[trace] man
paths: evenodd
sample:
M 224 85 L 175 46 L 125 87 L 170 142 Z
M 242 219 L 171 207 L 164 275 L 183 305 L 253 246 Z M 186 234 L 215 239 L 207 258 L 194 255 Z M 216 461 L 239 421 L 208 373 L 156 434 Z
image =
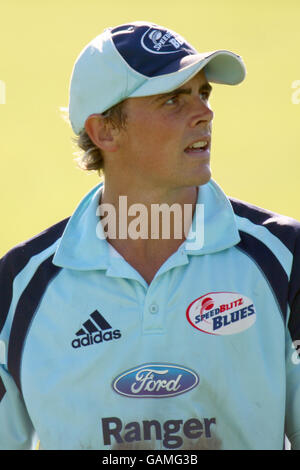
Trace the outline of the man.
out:
M 210 83 L 238 84 L 246 77 L 242 58 L 227 50 L 200 54 L 178 34 L 152 23 L 134 22 L 106 30 L 86 47 L 77 59 L 71 79 L 69 112 L 72 126 L 86 152 L 82 163 L 88 168 L 103 170 L 105 180 L 83 199 L 72 216 L 10 251 L 1 261 L 1 324 L 0 447 L 6 449 L 31 448 L 37 435 L 42 449 L 283 449 L 285 433 L 294 449 L 300 449 L 300 370 L 297 352 L 300 338 L 300 224 L 293 220 L 227 197 L 211 178 L 210 155 L 213 112 L 209 105 Z M 154 218 L 156 207 L 169 208 L 168 237 Z

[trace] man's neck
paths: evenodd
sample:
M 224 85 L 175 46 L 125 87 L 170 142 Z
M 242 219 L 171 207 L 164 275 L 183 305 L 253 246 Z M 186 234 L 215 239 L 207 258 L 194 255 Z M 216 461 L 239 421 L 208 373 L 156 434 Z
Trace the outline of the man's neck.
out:
M 179 247 L 185 240 L 189 230 L 197 200 L 198 187 L 190 187 L 163 193 L 151 192 L 146 191 L 142 192 L 134 191 L 131 187 L 124 195 L 119 191 L 112 191 L 108 185 L 104 185 L 100 206 L 103 210 L 101 220 L 107 235 L 107 241 L 143 276 L 146 281 L 150 282 L 159 268 Z M 109 228 L 109 221 L 108 212 L 103 209 L 110 209 L 113 220 Z

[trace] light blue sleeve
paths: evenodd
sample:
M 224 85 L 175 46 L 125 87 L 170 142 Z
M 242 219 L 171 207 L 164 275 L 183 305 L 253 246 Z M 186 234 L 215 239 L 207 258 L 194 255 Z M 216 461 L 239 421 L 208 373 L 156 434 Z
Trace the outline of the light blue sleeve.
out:
M 291 450 L 300 450 L 300 230 L 298 230 L 298 234 L 295 245 L 294 254 L 294 260 L 289 283 L 289 299 L 290 311 L 288 317 L 287 328 L 286 351 L 286 433 L 291 443 Z
M 12 282 L 14 278 L 13 266 L 13 262 L 9 257 L 5 257 L 0 260 L 0 450 L 28 450 L 34 448 L 34 432 L 32 424 L 27 412 L 22 395 L 9 371 L 7 367 L 7 346 L 9 341 L 10 329 L 10 322 L 6 323 L 13 293 Z M 7 323 L 8 327 L 4 328 Z
M 286 433 L 291 445 L 291 450 L 300 450 L 300 353 L 300 340 L 292 341 L 288 332 L 287 344 L 286 367 L 286 421 L 285 425 L 286 429 Z
M 0 450 L 27 450 L 34 449 L 37 444 L 37 438 L 32 423 L 28 414 L 22 397 L 14 381 L 3 364 L 0 367 L 1 388 L 0 415 Z

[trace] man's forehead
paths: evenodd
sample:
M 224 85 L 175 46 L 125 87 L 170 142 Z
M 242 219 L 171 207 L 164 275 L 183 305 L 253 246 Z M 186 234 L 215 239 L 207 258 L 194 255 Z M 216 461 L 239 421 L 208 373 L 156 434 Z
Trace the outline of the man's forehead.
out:
M 194 86 L 198 86 L 198 91 L 202 91 L 201 90 L 210 92 L 212 89 L 212 87 L 207 80 L 203 69 L 193 77 L 186 82 L 175 89 L 167 92 L 154 95 L 149 95 L 141 97 L 130 97 L 123 101 L 129 102 L 139 100 L 137 101 L 154 102 L 159 101 L 159 100 L 169 96 L 170 95 L 183 93 L 187 94 L 191 94 Z
M 158 95 L 154 95 L 154 99 L 167 96 L 171 94 L 181 93 L 185 93 L 188 94 L 192 93 L 192 87 L 197 85 L 198 89 L 198 90 L 202 90 L 211 91 L 212 87 L 207 80 L 205 75 L 203 71 L 200 71 L 198 74 L 193 77 L 188 81 L 181 85 L 177 88 L 168 92 L 159 94 Z

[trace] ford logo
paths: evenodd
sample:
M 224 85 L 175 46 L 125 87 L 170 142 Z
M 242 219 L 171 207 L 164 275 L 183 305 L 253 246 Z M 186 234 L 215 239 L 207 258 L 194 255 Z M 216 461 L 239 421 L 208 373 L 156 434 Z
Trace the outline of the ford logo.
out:
M 197 374 L 188 368 L 176 365 L 151 363 L 142 365 L 121 374 L 114 380 L 112 385 L 114 390 L 118 393 L 127 397 L 142 398 L 161 398 L 175 396 L 186 392 L 197 386 L 199 382 L 199 378 Z

